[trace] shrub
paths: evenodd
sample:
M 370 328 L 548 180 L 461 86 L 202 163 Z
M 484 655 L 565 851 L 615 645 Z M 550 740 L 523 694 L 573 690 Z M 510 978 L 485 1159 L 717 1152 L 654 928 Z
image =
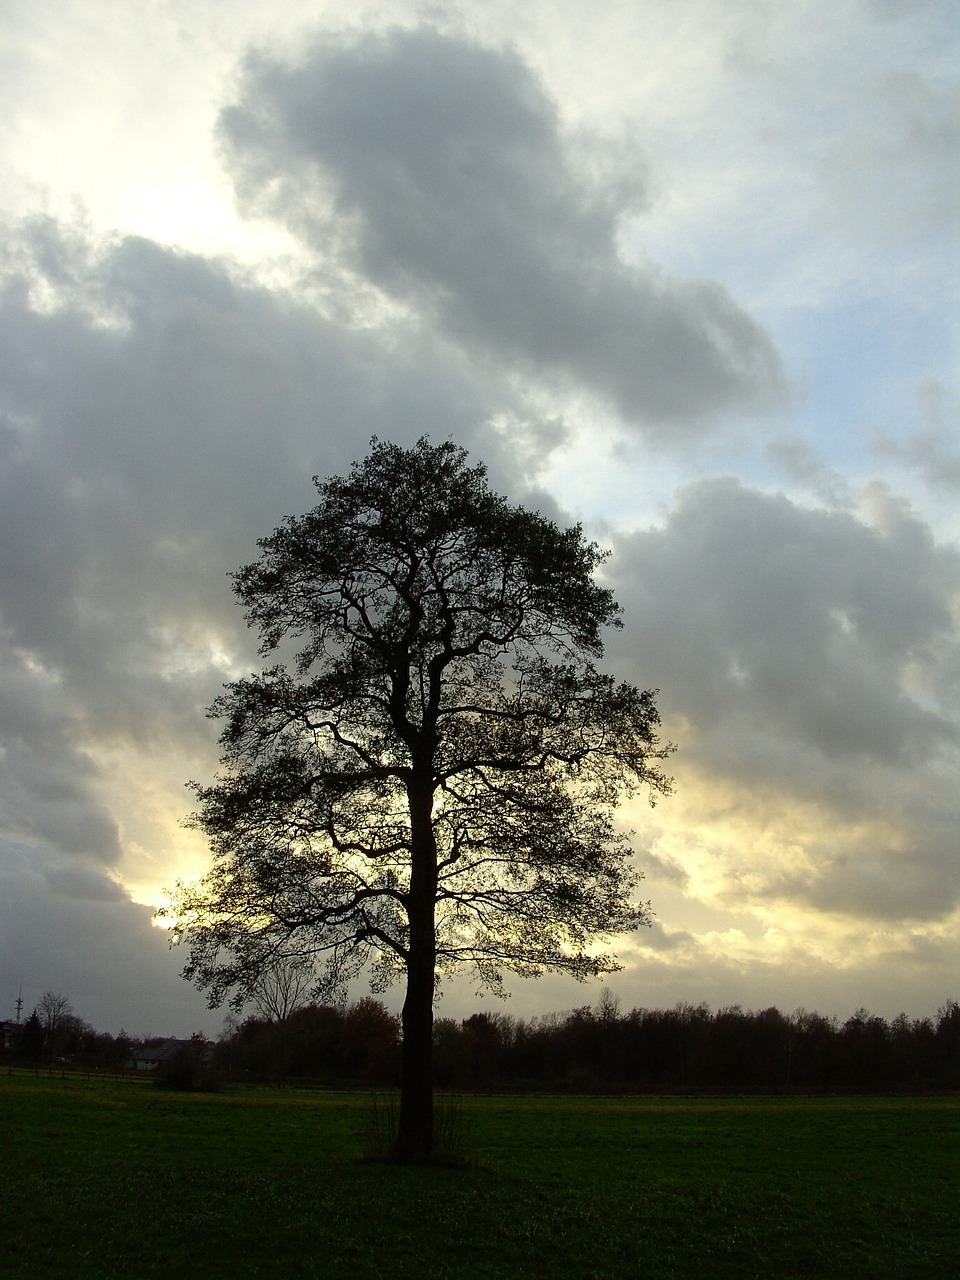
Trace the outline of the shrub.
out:
M 181 1044 L 158 1063 L 152 1080 L 156 1087 L 183 1092 L 219 1092 L 223 1082 L 222 1072 L 212 1062 L 211 1047 L 202 1035 L 194 1035 L 190 1040 Z

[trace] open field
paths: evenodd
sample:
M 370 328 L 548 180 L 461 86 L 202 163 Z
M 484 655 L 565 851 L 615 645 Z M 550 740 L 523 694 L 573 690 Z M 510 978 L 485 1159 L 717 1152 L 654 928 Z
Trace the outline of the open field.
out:
M 946 1277 L 960 1274 L 960 1098 L 830 1099 L 468 1098 L 462 1106 L 479 1166 L 465 1171 L 359 1163 L 372 1104 L 362 1095 L 259 1091 L 204 1095 L 165 1094 L 136 1081 L 104 1081 L 14 1074 L 0 1076 L 0 1273 L 21 1277 L 375 1277 L 384 1280 L 508 1280 L 513 1277 L 625 1280 L 644 1277 Z

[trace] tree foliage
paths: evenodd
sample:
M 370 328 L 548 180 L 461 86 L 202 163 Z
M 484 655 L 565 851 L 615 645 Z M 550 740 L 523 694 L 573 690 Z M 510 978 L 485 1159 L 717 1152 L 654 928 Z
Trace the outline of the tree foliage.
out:
M 436 976 L 470 965 L 481 982 L 496 989 L 504 971 L 533 976 L 552 968 L 582 979 L 617 967 L 610 953 L 590 947 L 648 922 L 628 841 L 613 821 L 617 801 L 646 784 L 654 795 L 667 790 L 654 696 L 597 670 L 605 628 L 621 624 L 613 594 L 596 580 L 603 553 L 576 528 L 565 529 L 496 495 L 459 446 L 421 441 L 411 450 L 374 440 L 371 453 L 345 477 L 316 482 L 320 504 L 260 541 L 261 557 L 234 575 L 234 589 L 274 666 L 228 685 L 210 712 L 222 720 L 222 773 L 212 785 L 196 785 L 196 824 L 212 842 L 214 868 L 198 886 L 179 886 L 171 909 L 174 935 L 191 946 L 185 975 L 208 991 L 211 1003 L 254 999 L 262 972 L 293 957 L 316 966 L 316 996 L 371 964 L 376 990 L 405 973 L 403 1099 L 421 1089 L 415 1146 L 429 1150 L 429 1057 Z

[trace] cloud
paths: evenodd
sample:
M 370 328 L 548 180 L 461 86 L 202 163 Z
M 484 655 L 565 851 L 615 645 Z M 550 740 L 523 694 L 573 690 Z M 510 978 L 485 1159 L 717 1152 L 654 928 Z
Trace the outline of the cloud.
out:
M 82 229 L 37 219 L 9 232 L 6 272 L 0 285 L 0 834 L 48 852 L 58 866 L 79 859 L 129 882 L 169 883 L 173 876 L 156 863 L 164 839 L 160 817 L 151 817 L 154 853 L 146 854 L 130 835 L 144 826 L 143 812 L 158 815 L 166 807 L 151 794 L 179 766 L 178 786 L 192 773 L 210 771 L 216 744 L 204 712 L 228 673 L 259 664 L 225 574 L 256 554 L 256 542 L 287 515 L 310 507 L 310 475 L 337 473 L 366 451 L 372 433 L 409 443 L 424 432 L 473 444 L 479 437 L 499 481 L 512 474 L 510 430 L 486 425 L 495 413 L 509 422 L 514 398 L 507 386 L 486 374 L 481 381 L 448 350 L 412 334 L 375 330 L 353 331 L 289 296 L 241 277 L 224 263 L 170 250 L 139 238 L 93 242 Z M 529 465 L 556 445 L 556 434 L 532 421 L 524 437 Z M 174 835 L 168 863 L 179 873 L 183 861 Z
M 939 929 L 910 929 L 900 932 L 859 922 L 847 930 L 833 930 L 826 922 L 803 929 L 771 926 L 747 934 L 735 928 L 680 935 L 675 946 L 665 951 L 645 932 L 637 937 L 636 946 L 622 952 L 625 969 L 610 985 L 629 992 L 628 1001 L 663 1008 L 680 1001 L 720 1008 L 735 1004 L 757 1009 L 775 1006 L 785 1013 L 801 1007 L 844 1018 L 863 1006 L 890 1019 L 903 1009 L 927 1017 L 948 998 L 958 959 L 955 915 Z
M 734 479 L 713 479 L 688 485 L 664 527 L 619 539 L 617 570 L 633 620 L 633 641 L 664 687 L 672 709 L 704 727 L 733 715 L 760 729 L 801 741 L 828 759 L 867 758 L 894 764 L 928 758 L 957 737 L 948 709 L 932 704 L 941 648 L 956 644 L 951 600 L 960 582 L 960 557 L 953 547 L 937 545 L 926 525 L 878 488 L 869 491 L 872 523 L 848 513 L 800 507 L 785 496 L 752 491 Z
M 365 453 L 372 433 L 409 443 L 425 432 L 441 439 L 451 434 L 488 459 L 499 486 L 516 480 L 509 423 L 515 420 L 530 468 L 557 443 L 557 434 L 535 422 L 519 426 L 511 390 L 487 372 L 481 380 L 441 344 L 387 327 L 357 331 L 322 316 L 310 303 L 256 284 L 222 262 L 177 252 L 136 237 L 95 242 L 82 228 L 39 218 L 7 230 L 5 272 L 0 283 L 0 695 L 0 867 L 28 859 L 39 873 L 8 886 L 13 901 L 39 914 L 43 900 L 76 905 L 75 938 L 90 922 L 89 955 L 73 952 L 78 979 L 104 962 L 98 930 L 109 927 L 132 946 L 163 941 L 147 924 L 151 909 L 134 905 L 118 885 L 155 897 L 159 886 L 198 872 L 198 849 L 176 825 L 189 806 L 185 778 L 210 775 L 216 756 L 215 733 L 204 712 L 229 673 L 259 665 L 254 642 L 234 605 L 226 574 L 256 554 L 256 539 L 312 502 L 311 474 L 336 474 Z M 39 968 L 55 940 L 47 926 L 23 937 L 19 964 Z M 75 990 L 70 975 L 48 981 Z
M 884 22 L 895 22 L 907 20 L 913 15 L 934 4 L 937 0 L 866 0 L 868 11 L 878 20 Z
M 119 887 L 88 869 L 50 862 L 36 850 L 7 845 L 0 863 L 0 968 L 14 988 L 4 993 L 10 1004 L 21 985 L 26 1017 L 45 989 L 65 991 L 76 1013 L 99 1029 L 117 1034 L 123 1026 L 131 1034 L 187 1034 L 196 1028 L 215 1034 L 223 1015 L 206 1011 L 202 997 L 178 977 L 185 957 L 169 949 L 164 931 L 151 926 L 152 909 L 131 903 Z
M 158 729 L 159 719 L 180 734 L 217 663 L 248 647 L 224 577 L 284 515 L 310 505 L 312 472 L 335 473 L 365 451 L 372 433 L 410 442 L 422 433 L 474 441 L 493 409 L 510 411 L 511 398 L 501 385 L 485 386 L 429 343 L 344 329 L 286 296 L 233 277 L 225 265 L 130 238 L 92 249 L 44 222 L 26 227 L 19 244 L 29 266 L 8 276 L 0 297 L 0 360 L 6 373 L 0 400 L 0 615 L 9 642 L 21 655 L 19 674 L 67 702 L 64 712 L 137 739 Z M 510 448 L 490 429 L 485 449 L 502 468 Z
M 0 792 L 0 840 L 13 838 L 59 849 L 62 853 L 113 868 L 119 864 L 121 853 L 117 824 L 99 792 L 100 770 L 76 737 L 77 723 L 61 679 L 52 675 L 35 656 L 18 647 L 0 648 L 0 747 L 4 764 Z
M 107 876 L 90 869 L 73 865 L 50 867 L 45 874 L 46 881 L 55 896 L 83 902 L 130 902 L 129 896 L 121 885 Z
M 917 399 L 923 424 L 920 430 L 900 441 L 882 433 L 873 441 L 876 454 L 900 460 L 905 465 L 919 472 L 926 484 L 932 489 L 951 493 L 960 490 L 960 450 L 957 446 L 957 426 L 960 421 L 960 399 L 937 381 L 932 379 L 924 381 L 917 389 Z
M 658 684 L 669 729 L 680 741 L 677 796 L 662 813 L 664 829 L 652 852 L 683 870 L 691 895 L 730 908 L 755 909 L 774 904 L 787 913 L 801 903 L 823 912 L 892 920 L 941 918 L 960 904 L 960 867 L 954 838 L 960 816 L 955 781 L 960 729 L 960 648 L 955 603 L 960 585 L 960 558 L 955 547 L 937 543 L 924 522 L 877 484 L 865 491 L 862 514 L 803 507 L 780 495 L 751 490 L 736 480 L 715 479 L 686 486 L 663 526 L 618 539 L 611 570 L 626 608 L 626 629 L 612 645 L 619 665 L 645 684 Z
M 960 190 L 956 159 L 960 138 L 960 81 L 956 77 L 939 84 L 914 71 L 890 70 L 857 86 L 848 115 L 846 133 L 827 151 L 820 165 L 832 218 L 840 213 L 860 237 L 868 232 L 887 238 L 907 237 L 918 251 L 929 245 L 933 236 L 954 239 Z
M 336 254 L 362 278 L 442 327 L 465 347 L 486 351 L 527 377 L 550 377 L 603 395 L 630 421 L 665 424 L 679 431 L 729 410 L 767 404 L 783 390 L 778 359 L 767 336 L 718 284 L 705 280 L 670 280 L 654 269 L 626 265 L 616 247 L 619 220 L 642 196 L 642 180 L 594 183 L 561 129 L 556 106 L 519 56 L 423 29 L 321 42 L 294 65 L 261 54 L 248 59 L 238 101 L 220 115 L 228 162 L 243 202 L 281 218 L 326 258 Z
M 340 474 L 376 434 L 401 442 L 451 436 L 489 464 L 495 487 L 551 513 L 635 529 L 681 479 L 734 466 L 750 480 L 704 479 L 682 490 L 658 527 L 620 538 L 607 570 L 629 613 L 610 655 L 626 676 L 661 687 L 679 787 L 670 802 L 629 813 L 659 924 L 625 945 L 624 1004 L 697 1001 L 932 1008 L 957 974 L 958 580 L 951 493 L 958 486 L 949 367 L 948 239 L 955 187 L 956 87 L 946 6 L 851 0 L 828 12 L 745 4 L 719 19 L 701 2 L 680 25 L 670 5 L 589 17 L 493 8 L 469 23 L 485 43 L 421 29 L 307 39 L 259 1 L 241 6 L 230 34 L 157 10 L 133 43 L 102 5 L 73 5 L 67 21 L 20 20 L 6 209 L 70 210 L 79 190 L 95 226 L 135 228 L 143 234 L 98 239 L 83 224 L 39 218 L 5 227 L 0 256 L 0 969 L 24 975 L 24 996 L 59 987 L 98 1025 L 178 1032 L 211 1024 L 149 917 L 159 887 L 202 870 L 203 843 L 177 825 L 190 801 L 182 782 L 215 768 L 216 732 L 203 711 L 230 673 L 260 665 L 224 575 L 256 554 L 256 539 L 313 502 L 310 474 Z M 808 391 L 762 462 L 741 417 L 777 397 L 783 377 L 761 317 Z M 249 40 L 274 32 L 291 57 L 249 57 L 212 135 L 225 76 Z M 522 997 L 528 1013 L 583 1001 L 584 992 L 550 979 Z M 925 504 L 923 519 L 864 476 L 878 461 Z M 749 487 L 774 475 L 820 505 Z M 229 221 L 231 186 L 243 208 L 270 220 Z M 233 245 L 248 267 L 201 255 Z M 195 253 L 161 247 L 150 236 L 187 241 Z M 925 418 L 908 399 L 922 378 Z

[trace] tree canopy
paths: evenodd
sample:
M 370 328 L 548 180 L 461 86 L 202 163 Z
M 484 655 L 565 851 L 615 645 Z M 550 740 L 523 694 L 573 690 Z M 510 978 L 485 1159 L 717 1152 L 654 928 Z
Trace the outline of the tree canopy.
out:
M 669 790 L 654 695 L 596 670 L 605 628 L 620 626 L 620 607 L 596 575 L 605 555 L 575 527 L 566 529 L 491 492 L 484 469 L 451 442 L 408 449 L 374 439 L 370 454 L 343 477 L 314 481 L 321 501 L 262 540 L 260 559 L 234 574 L 234 589 L 274 666 L 228 685 L 210 710 L 220 720 L 223 771 L 212 785 L 193 784 L 198 804 L 194 822 L 211 840 L 214 868 L 197 886 L 179 886 L 170 910 L 175 938 L 190 942 L 185 976 L 208 991 L 212 1005 L 229 996 L 238 1007 L 255 995 L 262 973 L 289 957 L 315 965 L 317 994 L 371 965 L 376 989 L 405 974 L 400 1153 L 426 1155 L 432 1146 L 431 1041 L 436 976 L 470 965 L 481 982 L 497 988 L 504 970 L 527 976 L 558 969 L 583 979 L 618 967 L 601 943 L 649 922 L 627 838 L 613 821 L 616 803 L 645 784 L 653 797 Z

